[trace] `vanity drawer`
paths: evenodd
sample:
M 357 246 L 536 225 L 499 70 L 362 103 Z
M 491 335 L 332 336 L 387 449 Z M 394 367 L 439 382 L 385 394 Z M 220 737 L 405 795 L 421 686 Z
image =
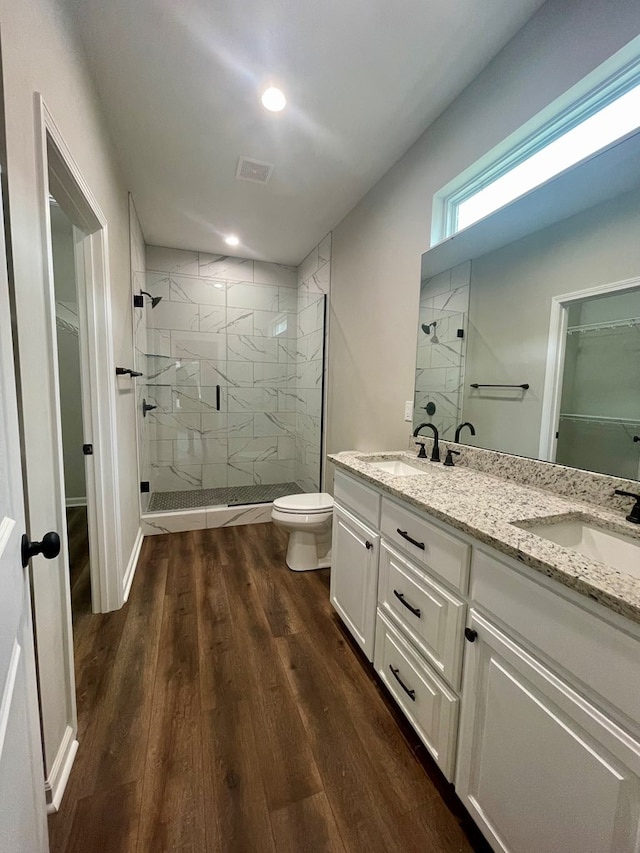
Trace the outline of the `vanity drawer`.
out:
M 374 664 L 377 672 L 448 780 L 452 781 L 454 763 L 459 702 L 457 697 L 417 654 L 383 613 L 378 608 Z
M 534 649 L 552 661 L 554 669 L 562 668 L 567 678 L 575 683 L 577 678 L 579 689 L 591 691 L 604 699 L 606 703 L 620 711 L 631 721 L 634 731 L 640 735 L 640 718 L 638 714 L 640 675 L 640 640 L 636 625 L 629 623 L 629 631 L 620 629 L 607 621 L 607 611 L 602 609 L 600 616 L 584 597 L 541 575 L 491 551 L 474 548 L 470 594 L 474 605 L 495 617 L 521 637 L 527 650 Z
M 335 501 L 347 508 L 375 527 L 379 527 L 381 497 L 378 492 L 337 470 L 334 476 L 334 497 Z
M 381 546 L 379 571 L 378 602 L 383 611 L 396 623 L 439 674 L 458 690 L 460 683 L 466 604 L 419 568 L 410 562 L 383 542 Z
M 470 553 L 470 546 L 454 537 L 422 517 L 384 497 L 381 512 L 381 531 L 384 536 L 410 554 L 415 561 L 428 567 L 432 572 L 463 593 L 467 590 L 468 584 Z

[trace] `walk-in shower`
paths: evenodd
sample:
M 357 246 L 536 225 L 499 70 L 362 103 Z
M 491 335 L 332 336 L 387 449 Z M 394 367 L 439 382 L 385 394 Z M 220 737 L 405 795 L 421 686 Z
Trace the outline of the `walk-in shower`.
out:
M 320 490 L 326 297 L 298 280 L 296 268 L 147 246 L 144 290 L 152 297 L 134 310 L 136 367 L 143 375 L 137 382 L 139 448 L 143 510 L 150 513 L 270 502 L 283 494 Z

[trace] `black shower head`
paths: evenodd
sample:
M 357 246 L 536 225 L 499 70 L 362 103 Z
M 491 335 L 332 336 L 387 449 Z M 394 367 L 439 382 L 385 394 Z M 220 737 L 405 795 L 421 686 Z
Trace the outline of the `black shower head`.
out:
M 148 296 L 151 300 L 151 309 L 155 308 L 162 299 L 164 297 L 158 296 L 154 297 L 149 293 L 145 291 L 141 290 L 139 294 Z
M 426 335 L 430 334 L 432 329 L 435 333 L 436 324 L 437 326 L 437 321 L 433 321 L 432 323 L 428 324 L 422 324 L 421 328 Z

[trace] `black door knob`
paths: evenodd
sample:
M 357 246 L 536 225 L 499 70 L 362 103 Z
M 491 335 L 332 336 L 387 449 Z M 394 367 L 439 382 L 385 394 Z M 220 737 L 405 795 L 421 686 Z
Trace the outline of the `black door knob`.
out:
M 475 642 L 477 636 L 477 631 L 468 627 L 464 630 L 465 638 L 470 642 Z
M 52 559 L 58 556 L 60 552 L 60 536 L 55 532 L 52 531 L 45 534 L 41 542 L 35 541 L 31 542 L 28 538 L 26 534 L 22 534 L 21 547 L 22 565 L 25 569 L 30 559 L 37 554 L 41 554 L 47 559 Z

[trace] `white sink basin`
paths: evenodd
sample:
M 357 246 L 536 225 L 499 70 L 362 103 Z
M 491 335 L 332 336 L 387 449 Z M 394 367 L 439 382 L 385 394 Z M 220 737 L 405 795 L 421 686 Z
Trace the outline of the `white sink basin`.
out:
M 599 561 L 611 567 L 640 579 L 640 541 L 616 532 L 604 529 L 586 521 L 578 519 L 568 519 L 558 523 L 522 524 L 515 525 L 539 536 L 585 556 Z
M 425 473 L 425 469 L 418 466 L 413 466 L 403 461 L 397 460 L 383 460 L 376 462 L 367 462 L 373 467 L 396 476 L 413 476 Z

